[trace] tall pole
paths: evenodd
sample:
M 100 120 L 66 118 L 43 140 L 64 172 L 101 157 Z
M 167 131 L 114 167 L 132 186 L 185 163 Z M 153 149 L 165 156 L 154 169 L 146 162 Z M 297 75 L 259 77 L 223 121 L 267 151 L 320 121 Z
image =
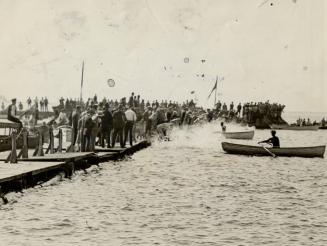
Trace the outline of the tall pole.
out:
M 215 108 L 216 107 L 217 95 L 218 79 L 218 77 L 217 75 L 216 82 L 215 94 L 214 107 Z
M 83 84 L 84 70 L 84 62 L 83 60 L 82 67 L 81 82 L 80 98 L 80 102 L 82 102 L 82 94 Z

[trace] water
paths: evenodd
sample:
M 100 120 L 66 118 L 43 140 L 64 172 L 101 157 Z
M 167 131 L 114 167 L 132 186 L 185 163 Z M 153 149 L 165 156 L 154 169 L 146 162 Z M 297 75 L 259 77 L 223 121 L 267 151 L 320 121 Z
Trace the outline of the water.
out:
M 9 204 L 0 206 L 0 233 L 1 237 L 0 245 L 327 245 L 327 166 L 326 159 L 251 157 L 224 154 L 219 143 L 224 140 L 218 131 L 218 126 L 213 124 L 186 130 L 176 130 L 170 142 L 154 143 L 152 147 L 141 151 L 121 162 L 107 163 L 89 169 L 87 174 L 78 171 L 71 179 L 53 179 L 43 186 L 26 190 L 23 194 L 17 193 L 8 194 Z M 327 144 L 327 131 L 308 132 L 278 131 L 282 146 L 305 146 Z M 254 144 L 259 140 L 269 137 L 269 130 L 257 130 L 254 140 L 244 142 Z M 236 129 L 238 126 L 228 126 Z

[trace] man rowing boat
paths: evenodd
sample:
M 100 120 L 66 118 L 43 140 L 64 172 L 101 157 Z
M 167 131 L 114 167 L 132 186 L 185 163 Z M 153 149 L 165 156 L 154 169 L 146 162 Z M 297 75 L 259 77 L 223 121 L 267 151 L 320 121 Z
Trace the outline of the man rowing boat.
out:
M 279 139 L 276 135 L 276 132 L 277 131 L 273 130 L 271 132 L 272 137 L 266 140 L 259 142 L 258 143 L 258 144 L 263 143 L 267 143 L 272 145 L 274 149 L 275 148 L 279 148 L 280 147 L 280 143 Z

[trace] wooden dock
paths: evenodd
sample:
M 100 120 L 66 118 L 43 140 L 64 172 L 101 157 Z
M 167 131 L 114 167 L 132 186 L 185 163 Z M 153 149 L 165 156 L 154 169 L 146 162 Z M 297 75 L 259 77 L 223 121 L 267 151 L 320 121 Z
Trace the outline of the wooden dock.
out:
M 93 165 L 97 165 L 102 162 L 113 161 L 118 160 L 127 155 L 130 155 L 139 150 L 147 147 L 151 144 L 146 141 L 142 141 L 126 148 L 106 148 L 96 147 L 95 152 L 81 152 L 44 154 L 44 156 L 33 156 L 33 150 L 28 150 L 28 158 L 19 158 L 17 163 L 5 163 L 11 151 L 0 152 L 0 197 L 11 191 L 20 190 L 37 185 L 38 183 L 46 181 L 52 178 L 60 173 L 64 173 L 66 177 L 71 176 L 75 170 L 81 169 L 85 169 Z

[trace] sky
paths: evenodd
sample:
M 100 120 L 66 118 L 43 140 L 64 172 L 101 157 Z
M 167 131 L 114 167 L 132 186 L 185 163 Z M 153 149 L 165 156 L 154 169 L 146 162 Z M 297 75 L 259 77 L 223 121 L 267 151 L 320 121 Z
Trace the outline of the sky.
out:
M 28 96 L 41 98 L 46 95 L 54 105 L 60 97 L 80 98 L 82 61 L 85 62 L 83 89 L 83 99 L 96 95 L 100 98 L 106 97 L 115 99 L 128 96 L 133 92 L 151 100 L 156 99 L 164 99 L 180 101 L 194 99 L 201 105 L 207 107 L 213 105 L 214 95 L 208 100 L 209 93 L 218 77 L 217 98 L 225 102 L 269 101 L 285 104 L 288 111 L 304 111 L 327 112 L 327 81 L 326 72 L 327 64 L 326 33 L 327 21 L 326 17 L 327 3 L 323 0 L 133 0 L 28 0 L 0 0 L 0 64 L 1 84 L 0 99 L 16 97 L 25 102 Z M 108 87 L 107 80 L 112 78 L 115 82 L 115 87 Z

